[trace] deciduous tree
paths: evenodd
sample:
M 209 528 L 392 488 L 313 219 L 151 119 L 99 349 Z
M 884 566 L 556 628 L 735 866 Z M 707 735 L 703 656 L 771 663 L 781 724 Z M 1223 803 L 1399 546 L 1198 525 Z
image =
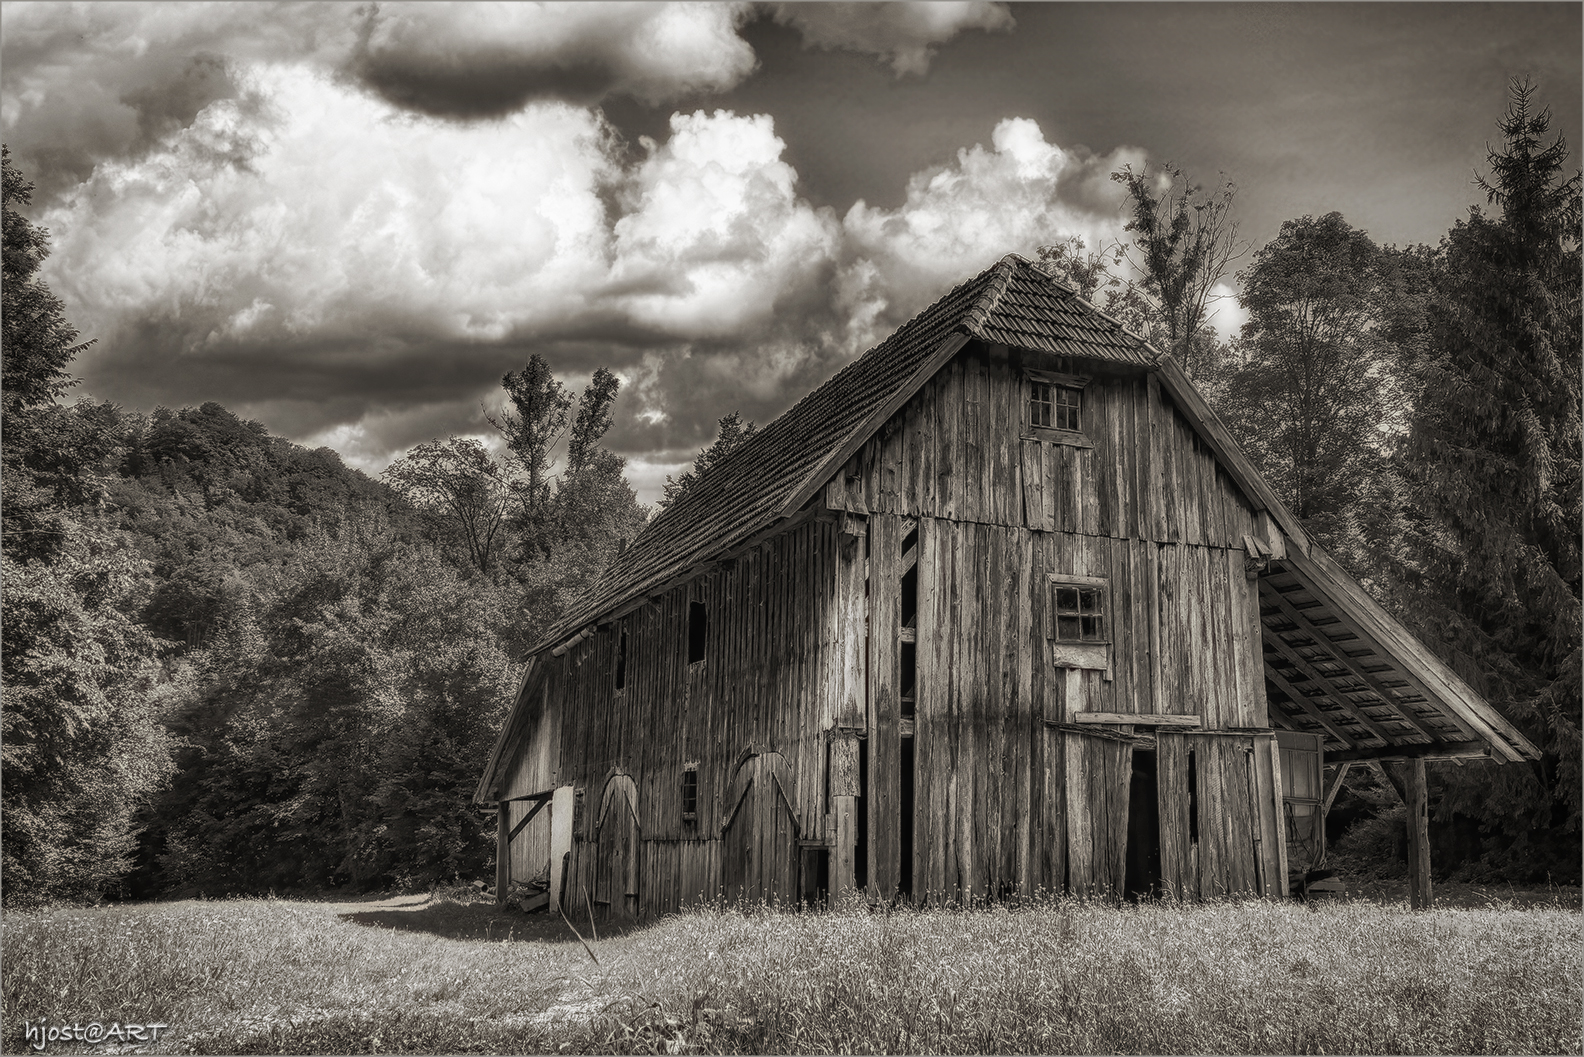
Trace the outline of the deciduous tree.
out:
M 1361 539 L 1362 501 L 1387 460 L 1388 424 L 1401 421 L 1403 400 L 1396 349 L 1379 331 L 1385 312 L 1384 254 L 1363 232 L 1350 226 L 1339 213 L 1284 222 L 1277 238 L 1256 253 L 1249 268 L 1238 274 L 1243 287 L 1241 302 L 1250 314 L 1238 344 L 1239 363 L 1220 378 L 1218 407 L 1245 450 L 1309 532 L 1333 551 L 1355 550 Z
M 381 476 L 412 503 L 441 517 L 463 542 L 471 564 L 482 573 L 488 574 L 498 555 L 502 528 L 511 510 L 516 490 L 505 470 L 480 442 L 470 438 L 452 438 L 421 443 L 387 467 Z
M 1169 165 L 1135 172 L 1129 165 L 1110 176 L 1126 188 L 1129 219 L 1124 229 L 1134 236 L 1126 257 L 1143 278 L 1134 286 L 1153 308 L 1151 333 L 1144 335 L 1175 357 L 1185 372 L 1193 376 L 1210 359 L 1214 346 L 1204 344 L 1207 314 L 1216 286 L 1229 266 L 1247 247 L 1238 238 L 1238 223 L 1232 207 L 1236 186 L 1226 180 L 1211 192 L 1192 182 L 1178 169 Z

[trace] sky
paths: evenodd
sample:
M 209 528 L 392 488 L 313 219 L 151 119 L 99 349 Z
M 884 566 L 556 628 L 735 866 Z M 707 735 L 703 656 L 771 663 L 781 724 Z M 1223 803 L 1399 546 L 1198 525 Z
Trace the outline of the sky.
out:
M 1116 168 L 1173 163 L 1203 184 L 1232 180 L 1241 234 L 1254 249 L 1275 237 L 1284 220 L 1336 211 L 1382 244 L 1434 243 L 1474 204 L 1512 76 L 1530 76 L 1571 147 L 1581 142 L 1581 4 L 1004 4 L 969 1 L 919 4 L 6 3 L 0 9 L 0 126 L 14 162 L 36 186 L 29 216 L 51 232 L 53 252 L 42 273 L 91 347 L 77 359 L 78 393 L 141 411 L 216 401 L 298 443 L 335 448 L 347 463 L 375 474 L 414 444 L 439 436 L 492 436 L 484 414 L 502 401 L 501 376 L 539 353 L 575 392 L 603 365 L 624 382 L 607 445 L 628 459 L 628 477 L 646 502 L 714 436 L 716 419 L 732 411 L 764 423 L 949 289 L 997 260 L 1078 234 L 1093 249 L 1125 237 Z M 1214 323 L 1230 335 L 1242 316 L 1228 295 Z

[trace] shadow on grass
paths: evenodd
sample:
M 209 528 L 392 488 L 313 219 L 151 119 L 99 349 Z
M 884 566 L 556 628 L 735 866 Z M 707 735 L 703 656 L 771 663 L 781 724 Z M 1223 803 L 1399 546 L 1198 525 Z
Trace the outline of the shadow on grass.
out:
M 566 944 L 578 945 L 578 941 L 559 914 L 548 912 L 525 913 L 515 910 L 501 909 L 485 902 L 467 904 L 445 901 L 405 907 L 353 911 L 337 915 L 342 921 L 369 927 L 427 933 L 451 939 Z M 625 935 L 640 926 L 632 924 L 623 926 L 601 926 L 598 930 L 599 940 Z M 585 940 L 593 940 L 588 921 L 577 925 L 577 930 Z

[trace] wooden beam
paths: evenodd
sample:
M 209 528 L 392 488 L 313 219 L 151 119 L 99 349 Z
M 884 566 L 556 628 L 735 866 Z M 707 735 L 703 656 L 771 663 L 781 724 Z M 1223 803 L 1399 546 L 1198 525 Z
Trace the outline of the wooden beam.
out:
M 1406 745 L 1328 752 L 1327 757 L 1329 762 L 1397 761 L 1420 759 L 1429 760 L 1488 759 L 1490 755 L 1488 743 L 1481 741 L 1443 742 L 1430 744 Z
M 1356 702 L 1329 677 L 1321 672 L 1294 647 L 1283 640 L 1278 632 L 1267 627 L 1262 640 L 1271 645 L 1320 687 L 1327 691 L 1327 695 L 1350 712 L 1385 744 L 1389 745 L 1397 743 L 1399 739 L 1369 717 Z
M 971 339 L 966 332 L 955 331 L 947 335 L 911 376 L 849 433 L 841 445 L 818 464 L 779 509 L 776 515 L 783 518 L 799 508 L 824 486 L 827 481 L 844 466 L 854 453 Z
M 508 846 L 513 839 L 520 833 L 537 814 L 545 808 L 551 798 L 547 796 L 542 799 L 538 799 L 530 810 L 512 829 L 506 838 Z
M 1344 733 L 1314 705 L 1312 701 L 1289 683 L 1268 665 L 1264 669 L 1265 678 L 1274 683 L 1299 707 L 1314 719 L 1326 730 L 1350 749 L 1355 748 L 1357 744 L 1350 736 Z
M 1342 761 L 1336 765 L 1335 771 L 1331 778 L 1325 783 L 1322 800 L 1322 815 L 1329 813 L 1333 804 L 1343 785 L 1345 779 L 1352 766 L 1351 761 Z
M 523 794 L 515 797 L 503 798 L 498 802 L 505 803 L 533 800 L 538 801 L 551 799 L 554 793 L 554 789 L 535 793 Z
M 1073 715 L 1073 722 L 1080 724 L 1117 724 L 1172 727 L 1199 727 L 1203 724 L 1201 718 L 1197 716 L 1149 713 L 1118 713 L 1080 712 Z
M 1261 583 L 1261 598 L 1270 598 L 1297 627 L 1331 655 L 1332 659 L 1346 667 L 1361 680 L 1389 707 L 1399 714 L 1402 720 L 1425 737 L 1433 740 L 1441 740 L 1438 736 L 1425 728 L 1410 714 L 1407 704 L 1396 699 L 1392 691 L 1375 675 L 1364 670 L 1362 663 L 1347 654 L 1343 644 L 1331 638 L 1273 584 Z M 1358 629 L 1348 628 L 1359 642 L 1374 651 L 1375 647 Z M 1473 737 L 1475 733 L 1456 717 L 1449 717 L 1468 736 Z M 1339 614 L 1333 613 L 1341 623 L 1344 618 Z

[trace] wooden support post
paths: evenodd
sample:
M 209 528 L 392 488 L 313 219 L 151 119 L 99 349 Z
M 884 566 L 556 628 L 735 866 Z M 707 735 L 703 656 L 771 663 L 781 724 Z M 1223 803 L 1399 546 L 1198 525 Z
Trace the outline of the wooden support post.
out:
M 1412 909 L 1429 909 L 1432 902 L 1432 885 L 1430 871 L 1430 854 L 1428 828 L 1428 801 L 1426 765 L 1422 758 L 1407 762 L 1409 796 L 1407 802 L 1409 875 L 1410 883 L 1410 899 Z
M 833 907 L 838 906 L 843 898 L 855 888 L 855 855 L 857 836 L 855 796 L 833 797 L 833 809 L 835 816 L 835 839 L 836 843 L 834 876 L 830 880 L 830 898 Z
M 497 906 L 504 906 L 507 898 L 511 879 L 510 856 L 509 803 L 504 801 L 497 804 L 497 859 L 495 889 Z
M 1425 759 L 1412 759 L 1407 761 L 1380 763 L 1382 772 L 1399 794 L 1406 808 L 1410 904 L 1413 909 L 1428 909 L 1432 901 L 1432 886 L 1430 874 L 1430 855 L 1428 829 L 1428 798 Z
M 855 888 L 855 858 L 857 834 L 856 798 L 859 791 L 858 730 L 837 728 L 830 731 L 830 782 L 834 837 L 833 868 L 829 889 L 832 906 L 837 906 L 842 897 Z

